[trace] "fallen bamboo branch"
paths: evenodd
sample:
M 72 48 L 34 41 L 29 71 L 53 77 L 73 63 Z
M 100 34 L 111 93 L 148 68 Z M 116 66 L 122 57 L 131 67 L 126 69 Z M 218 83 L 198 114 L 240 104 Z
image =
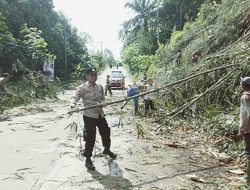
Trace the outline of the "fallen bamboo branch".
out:
M 160 87 L 154 90 L 147 92 L 143 93 L 120 100 L 115 101 L 106 103 L 105 107 L 106 106 L 119 103 L 126 101 L 128 101 L 134 98 L 144 96 L 144 95 L 152 93 L 160 90 L 166 88 L 170 87 L 183 82 L 186 82 L 204 74 L 210 73 L 215 71 L 225 69 L 225 68 L 238 66 L 241 64 L 229 64 L 231 65 L 227 65 L 219 67 L 209 70 L 193 75 L 190 76 L 180 80 L 178 80 L 172 83 L 166 85 L 162 87 Z M 103 107 L 105 105 L 101 104 L 96 104 L 94 105 L 82 108 L 78 111 L 82 111 L 99 107 Z M 67 113 L 70 114 L 72 114 L 77 111 L 73 110 Z
M 169 118 L 168 121 L 172 119 L 180 113 L 184 111 L 185 109 L 193 104 L 201 98 L 215 89 L 220 86 L 221 83 L 235 71 L 243 64 L 244 64 L 250 59 L 248 58 L 240 64 L 238 64 L 238 66 L 231 71 L 219 80 L 213 85 L 208 89 L 197 97 L 189 102 L 181 106 L 176 110 L 173 111 L 169 113 L 164 115 L 164 117 L 169 116 L 173 114 L 175 114 Z M 157 127 L 156 131 L 160 131 L 159 130 L 164 124 L 166 124 L 166 120 L 165 122 L 158 127 Z
M 240 67 L 239 66 L 235 68 L 226 75 L 220 79 L 213 85 L 204 92 L 198 96 L 194 99 L 189 102 L 190 103 L 185 104 L 178 109 L 177 113 L 176 110 L 164 116 L 168 116 L 174 114 L 172 113 L 176 113 L 170 118 L 168 119 L 171 119 L 180 113 L 185 109 L 190 106 L 198 100 L 218 87 L 219 87 L 219 86 L 221 83 L 223 81 L 229 76 L 236 70 Z

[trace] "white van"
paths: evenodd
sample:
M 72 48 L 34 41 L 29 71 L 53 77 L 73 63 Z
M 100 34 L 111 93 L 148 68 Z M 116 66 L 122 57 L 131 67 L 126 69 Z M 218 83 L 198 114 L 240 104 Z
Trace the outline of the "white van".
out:
M 114 87 L 124 89 L 125 85 L 125 79 L 124 79 L 125 77 L 122 72 L 123 71 L 117 70 L 113 70 L 112 72 L 111 70 L 110 80 L 111 84 L 111 88 Z

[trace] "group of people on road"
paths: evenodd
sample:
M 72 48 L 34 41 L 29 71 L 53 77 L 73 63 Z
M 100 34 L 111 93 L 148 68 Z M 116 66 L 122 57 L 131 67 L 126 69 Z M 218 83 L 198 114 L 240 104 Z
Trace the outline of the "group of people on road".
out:
M 93 68 L 89 68 L 86 73 L 87 82 L 79 86 L 71 100 L 71 110 L 78 112 L 81 110 L 77 107 L 77 102 L 82 99 L 85 107 L 92 105 L 99 104 L 99 106 L 91 109 L 84 110 L 83 114 L 84 128 L 84 133 L 85 147 L 83 155 L 86 156 L 85 165 L 88 170 L 95 170 L 95 167 L 91 159 L 96 137 L 96 127 L 98 127 L 104 149 L 103 152 L 104 155 L 109 155 L 109 157 L 113 159 L 117 158 L 117 154 L 116 154 L 110 150 L 111 144 L 110 134 L 111 132 L 104 114 L 103 107 L 106 105 L 105 100 L 105 95 L 103 87 L 99 84 L 96 83 L 97 77 L 97 71 Z M 238 134 L 234 136 L 235 140 L 244 138 L 245 142 L 245 153 L 247 160 L 246 179 L 245 177 L 247 183 L 250 183 L 250 77 L 245 77 L 241 79 L 241 86 L 243 93 L 241 98 L 240 115 L 240 128 Z M 153 91 L 157 90 L 157 89 L 152 78 L 148 78 L 147 83 L 144 87 L 144 95 L 142 94 L 144 100 L 145 112 L 145 117 L 149 109 L 154 110 L 154 93 L 146 93 Z M 139 95 L 139 91 L 137 86 L 134 84 L 130 86 L 127 92 L 127 97 L 137 96 L 132 99 L 134 100 L 135 114 L 138 112 L 138 107 Z M 6 74 L 5 77 L 9 77 Z M 2 78 L 0 81 L 4 81 Z
M 144 103 L 144 117 L 146 118 L 148 114 L 149 110 L 155 110 L 154 101 L 155 97 L 155 93 L 151 91 L 155 91 L 157 88 L 154 82 L 153 78 L 148 78 L 147 81 L 148 82 L 144 85 L 142 94 L 146 94 L 145 95 L 141 95 L 142 98 Z M 135 96 L 133 99 L 134 105 L 134 115 L 136 115 L 138 114 L 139 102 L 139 96 L 140 92 L 138 86 L 134 83 L 133 85 L 129 85 L 129 88 L 127 92 L 126 98 L 129 98 Z M 121 108 L 123 109 L 127 103 L 127 101 L 125 101 Z
M 134 83 L 128 85 L 128 89 L 127 91 L 126 98 L 131 98 L 129 97 L 138 96 L 133 98 L 134 106 L 134 115 L 136 115 L 138 114 L 139 102 L 139 96 L 136 95 L 140 94 L 140 91 L 136 83 Z M 150 93 L 143 96 L 142 97 L 145 105 L 144 107 L 145 109 L 144 116 L 147 117 L 147 114 L 149 110 L 154 110 L 154 101 L 155 95 L 154 93 Z M 153 78 L 144 78 L 145 83 L 144 81 L 143 93 L 146 93 L 151 91 L 156 90 L 156 86 L 154 84 Z M 107 75 L 105 88 L 105 92 L 104 93 L 106 97 L 108 91 L 111 97 L 112 96 L 111 83 L 110 79 L 110 75 Z M 129 101 L 125 101 L 121 108 L 123 109 L 127 103 Z

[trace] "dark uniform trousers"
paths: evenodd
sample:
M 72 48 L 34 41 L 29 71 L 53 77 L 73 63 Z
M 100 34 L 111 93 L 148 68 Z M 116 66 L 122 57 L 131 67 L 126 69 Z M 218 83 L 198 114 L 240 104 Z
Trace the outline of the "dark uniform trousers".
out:
M 88 116 L 83 116 L 84 124 L 84 134 L 85 146 L 84 154 L 82 154 L 86 157 L 92 157 L 92 152 L 95 144 L 96 134 L 96 126 L 98 127 L 99 133 L 101 137 L 103 146 L 106 148 L 110 148 L 111 141 L 110 138 L 110 129 L 106 120 L 104 116 L 103 119 L 99 114 L 99 118 L 98 119 L 94 118 L 86 117 Z
M 246 159 L 250 159 L 250 133 L 246 133 L 244 134 L 245 146 L 245 156 L 248 158 Z

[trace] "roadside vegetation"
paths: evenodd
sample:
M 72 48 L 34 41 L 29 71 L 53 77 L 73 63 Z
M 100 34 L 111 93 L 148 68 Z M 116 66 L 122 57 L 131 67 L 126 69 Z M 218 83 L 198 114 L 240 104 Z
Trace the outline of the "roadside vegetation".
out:
M 202 147 L 200 151 L 226 163 L 236 162 L 240 165 L 244 165 L 243 142 L 235 142 L 231 137 L 238 132 L 239 124 L 239 102 L 241 94 L 240 83 L 240 77 L 250 76 L 250 0 L 242 0 L 212 1 L 208 0 L 187 2 L 180 0 L 165 0 L 160 3 L 156 1 L 148 1 L 134 0 L 127 4 L 128 8 L 135 13 L 135 17 L 125 22 L 120 33 L 123 40 L 124 38 L 123 60 L 128 66 L 138 81 L 144 76 L 154 77 L 158 86 L 164 86 L 173 82 L 214 68 L 232 64 L 232 66 L 188 80 L 160 91 L 156 102 L 158 109 L 152 121 L 158 121 L 157 125 L 152 124 L 156 132 L 173 138 L 173 142 L 180 142 L 188 144 L 198 144 Z M 201 52 L 197 63 L 192 63 L 192 53 L 196 50 Z M 182 52 L 179 65 L 175 60 L 178 50 Z
M 21 1 L 15 0 L 11 1 L 7 0 L 0 0 L 0 74 L 4 73 L 8 73 L 13 76 L 6 86 L 8 93 L 1 93 L 0 110 L 3 111 L 7 108 L 13 107 L 17 105 L 30 103 L 31 100 L 47 98 L 54 98 L 61 85 L 75 79 L 82 79 L 86 68 L 94 67 L 99 71 L 109 65 L 116 65 L 116 61 L 111 51 L 107 49 L 95 52 L 90 52 L 87 47 L 87 43 L 94 43 L 90 36 L 85 33 L 80 33 L 75 27 L 71 25 L 70 20 L 61 12 L 55 12 L 53 4 L 53 0 L 27 0 Z M 38 73 L 44 74 L 43 65 L 47 62 L 54 62 L 54 81 L 48 80 L 40 81 Z

